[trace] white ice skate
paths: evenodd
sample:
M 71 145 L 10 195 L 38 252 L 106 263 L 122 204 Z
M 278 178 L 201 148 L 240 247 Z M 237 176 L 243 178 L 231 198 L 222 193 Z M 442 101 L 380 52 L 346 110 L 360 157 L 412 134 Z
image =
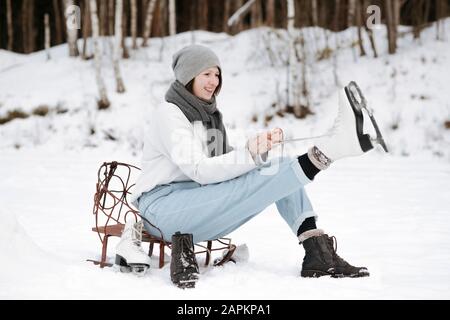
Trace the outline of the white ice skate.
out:
M 324 154 L 333 161 L 346 157 L 357 156 L 362 154 L 374 148 L 375 144 L 380 144 L 386 153 L 388 151 L 386 145 L 376 122 L 373 116 L 372 110 L 367 107 L 367 102 L 357 84 L 353 81 L 339 92 L 339 106 L 338 115 L 332 128 L 330 134 L 316 141 L 317 148 Z M 371 138 L 369 134 L 363 132 L 364 121 L 363 112 L 364 109 L 370 118 L 377 138 Z
M 140 276 L 144 275 L 150 266 L 151 259 L 143 250 L 141 246 L 142 239 L 143 221 L 135 222 L 131 221 L 127 221 L 120 240 L 116 248 L 116 256 L 115 263 L 121 272 L 132 272 Z

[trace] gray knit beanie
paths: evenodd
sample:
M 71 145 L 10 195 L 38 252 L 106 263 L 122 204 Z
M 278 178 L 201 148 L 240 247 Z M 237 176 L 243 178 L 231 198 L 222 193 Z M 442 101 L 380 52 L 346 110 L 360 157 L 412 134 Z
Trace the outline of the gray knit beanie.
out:
M 200 45 L 192 45 L 185 47 L 173 55 L 173 61 L 172 66 L 176 79 L 185 86 L 193 79 L 203 71 L 209 68 L 217 66 L 221 72 L 220 62 L 216 54 L 208 48 Z

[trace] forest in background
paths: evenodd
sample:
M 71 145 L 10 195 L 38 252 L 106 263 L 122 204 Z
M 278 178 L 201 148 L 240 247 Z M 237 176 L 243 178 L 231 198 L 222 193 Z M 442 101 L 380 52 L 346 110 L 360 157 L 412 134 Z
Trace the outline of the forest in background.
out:
M 288 28 L 288 11 L 289 1 L 281 0 L 160 0 L 123 0 L 121 5 L 122 9 L 122 32 L 124 37 L 143 38 L 142 44 L 146 45 L 146 38 L 159 37 L 192 30 L 202 30 L 235 34 L 248 29 L 264 26 L 279 28 Z M 386 24 L 390 31 L 388 35 L 391 53 L 395 52 L 396 25 L 406 25 L 413 26 L 414 37 L 420 37 L 420 31 L 430 23 L 449 16 L 450 0 L 299 0 L 293 0 L 295 8 L 294 27 L 317 26 L 333 31 L 339 31 L 351 26 L 358 26 L 368 29 L 364 22 L 368 19 L 367 7 L 374 5 L 381 9 L 381 23 Z M 52 46 L 67 42 L 68 36 L 66 21 L 68 7 L 74 5 L 80 7 L 79 28 L 76 34 L 77 38 L 86 38 L 92 36 L 91 17 L 89 10 L 89 0 L 0 0 L 0 48 L 21 53 L 29 53 L 44 49 L 46 33 L 45 25 L 47 20 L 48 26 L 49 45 Z M 112 36 L 115 32 L 116 0 L 102 0 L 97 3 L 100 36 Z M 233 25 L 229 25 L 229 18 L 249 1 L 251 4 Z M 133 40 L 133 46 L 137 46 L 137 41 Z

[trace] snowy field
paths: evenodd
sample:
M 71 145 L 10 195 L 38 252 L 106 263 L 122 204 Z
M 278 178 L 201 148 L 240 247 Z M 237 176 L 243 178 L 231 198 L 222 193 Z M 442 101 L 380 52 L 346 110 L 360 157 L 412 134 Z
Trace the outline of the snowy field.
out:
M 114 83 L 110 61 L 104 60 L 105 77 L 113 105 L 108 111 L 97 111 L 95 105 L 96 89 L 92 62 L 68 58 L 65 45 L 51 49 L 52 60 L 46 62 L 44 52 L 23 56 L 0 50 L 0 117 L 17 108 L 30 114 L 37 106 L 47 105 L 51 110 L 46 117 L 33 116 L 0 125 L 0 249 L 2 253 L 0 268 L 0 299 L 369 299 L 450 299 L 450 130 L 445 128 L 444 121 L 450 121 L 450 75 L 450 41 L 436 41 L 434 27 L 424 31 L 421 42 L 414 42 L 408 36 L 400 40 L 398 55 L 386 56 L 382 29 L 376 33 L 381 57 L 354 59 L 352 48 L 342 49 L 338 57 L 338 73 L 342 84 L 356 79 L 373 107 L 391 152 L 387 155 L 378 150 L 357 158 L 342 160 L 318 176 L 306 189 L 319 216 L 318 226 L 338 239 L 338 254 L 353 264 L 368 267 L 371 277 L 358 279 L 304 279 L 299 276 L 304 252 L 273 205 L 230 236 L 236 244 L 247 243 L 250 253 L 249 261 L 241 264 L 201 268 L 201 278 L 195 290 L 180 290 L 171 284 L 168 264 L 162 269 L 157 268 L 157 257 L 153 257 L 153 266 L 143 278 L 117 272 L 111 268 L 100 269 L 85 259 L 99 259 L 101 249 L 98 237 L 91 229 L 94 224 L 92 209 L 98 167 L 105 161 L 117 160 L 139 165 L 144 110 L 161 98 L 172 77 L 170 68 L 171 54 L 191 41 L 191 34 L 182 34 L 163 40 L 154 38 L 150 48 L 132 52 L 132 59 L 121 62 L 127 93 L 121 96 L 113 93 Z M 263 130 L 263 121 L 251 122 L 253 114 L 271 115 L 271 104 L 276 102 L 275 79 L 286 76 L 281 66 L 270 66 L 260 41 L 266 29 L 258 29 L 234 37 L 196 31 L 196 42 L 208 45 L 218 53 L 224 65 L 224 85 L 219 104 L 231 134 L 238 129 Z M 336 88 L 333 83 L 330 61 L 320 61 L 309 68 L 314 114 L 301 122 L 290 115 L 272 121 L 268 127 L 281 126 L 289 138 L 321 134 L 332 124 L 336 109 Z M 285 147 L 289 154 L 304 153 L 306 145 L 299 144 Z M 344 43 L 354 29 L 338 34 Z M 109 257 L 113 258 L 115 239 L 109 243 Z M 446 20 L 446 35 L 450 34 L 450 20 Z

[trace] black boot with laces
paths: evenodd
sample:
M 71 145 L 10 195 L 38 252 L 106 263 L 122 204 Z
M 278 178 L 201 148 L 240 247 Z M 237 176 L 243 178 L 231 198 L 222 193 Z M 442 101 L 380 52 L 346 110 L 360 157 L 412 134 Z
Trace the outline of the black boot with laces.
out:
M 194 251 L 193 237 L 192 234 L 181 234 L 180 232 L 176 232 L 172 237 L 171 259 L 170 272 L 172 282 L 179 287 L 184 289 L 187 288 L 194 288 L 197 280 L 198 280 L 199 270 Z
M 319 277 L 323 276 L 340 277 L 359 277 L 370 276 L 366 267 L 355 267 L 351 265 L 343 259 L 337 254 L 337 243 L 335 237 L 330 237 L 326 234 L 321 234 L 323 235 L 310 237 L 302 242 L 305 249 L 305 256 L 303 262 L 301 274 L 302 277 Z
M 305 250 L 305 256 L 303 260 L 301 275 L 303 277 L 319 277 L 323 276 L 328 275 L 330 276 L 334 274 L 334 265 L 333 256 L 330 251 L 328 245 L 326 238 L 322 235 L 323 236 L 314 236 L 307 239 L 302 242 Z

